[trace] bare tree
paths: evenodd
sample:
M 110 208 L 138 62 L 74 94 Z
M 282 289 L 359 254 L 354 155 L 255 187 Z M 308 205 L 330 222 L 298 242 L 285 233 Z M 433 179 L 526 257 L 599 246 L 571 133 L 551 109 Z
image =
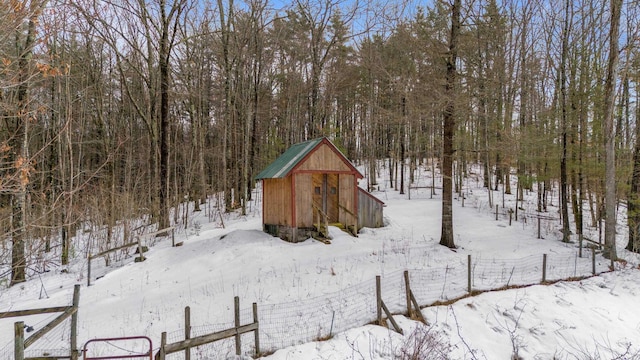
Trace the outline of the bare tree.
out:
M 446 246 L 450 248 L 455 248 L 453 232 L 452 190 L 452 171 L 453 165 L 452 161 L 454 152 L 453 145 L 453 140 L 455 125 L 455 117 L 456 103 L 455 99 L 456 69 L 458 38 L 460 33 L 461 21 L 461 0 L 454 0 L 451 10 L 451 30 L 449 40 L 449 49 L 446 59 L 447 70 L 446 75 L 446 87 L 445 91 L 446 99 L 446 105 L 443 115 L 443 142 L 442 165 L 443 186 L 442 201 L 442 224 L 440 245 Z
M 37 39 L 37 26 L 38 20 L 47 2 L 43 1 L 32 1 L 22 6 L 16 6 L 13 10 L 14 41 L 15 51 L 13 55 L 15 66 L 12 70 L 16 73 L 7 101 L 9 105 L 5 111 L 9 138 L 5 144 L 12 173 L 9 188 L 11 200 L 11 234 L 12 242 L 11 285 L 26 281 L 26 273 L 25 238 L 27 234 L 27 200 L 32 173 L 32 164 L 30 158 L 29 147 L 30 125 L 35 117 L 38 110 L 34 108 L 30 95 L 30 90 L 37 75 L 38 71 L 34 65 L 33 56 L 34 49 Z M 5 64 L 11 64 L 11 60 L 5 58 Z
M 635 143 L 633 151 L 633 164 L 631 176 L 631 185 L 628 198 L 628 211 L 627 209 L 629 236 L 626 249 L 637 253 L 640 252 L 640 127 L 636 121 L 635 132 Z M 629 59 L 633 64 L 633 72 L 635 76 L 636 88 L 640 82 L 640 59 L 636 52 L 635 58 Z M 640 119 L 640 106 L 636 106 L 636 119 Z M 640 92 L 636 91 L 636 105 L 640 99 Z
M 569 226 L 570 220 L 568 216 L 568 190 L 567 167 L 567 140 L 568 124 L 567 113 L 568 109 L 567 98 L 567 61 L 569 49 L 569 36 L 572 26 L 571 14 L 570 10 L 572 5 L 571 1 L 567 0 L 565 3 L 565 14 L 563 22 L 561 57 L 561 63 L 559 69 L 560 103 L 561 113 L 561 145 L 560 182 L 561 195 L 560 193 L 561 217 L 563 226 L 562 235 L 563 233 L 562 242 L 569 242 L 570 236 L 570 230 Z
M 604 255 L 611 259 L 617 259 L 616 240 L 616 205 L 617 201 L 616 188 L 614 114 L 615 95 L 615 85 L 617 77 L 617 70 L 619 59 L 618 48 L 619 34 L 622 0 L 610 0 L 610 6 L 611 18 L 610 22 L 609 43 L 609 54 L 607 68 L 607 74 L 605 82 L 605 114 L 604 127 L 605 149 L 605 248 Z
M 169 117 L 169 83 L 171 78 L 170 69 L 170 62 L 171 52 L 174 45 L 177 32 L 177 28 L 180 16 L 186 4 L 186 0 L 174 0 L 167 11 L 167 4 L 166 0 L 159 0 L 160 14 L 160 45 L 158 51 L 160 86 L 160 182 L 159 200 L 160 206 L 159 229 L 167 228 L 170 224 L 168 207 L 169 185 L 169 134 L 170 130 Z

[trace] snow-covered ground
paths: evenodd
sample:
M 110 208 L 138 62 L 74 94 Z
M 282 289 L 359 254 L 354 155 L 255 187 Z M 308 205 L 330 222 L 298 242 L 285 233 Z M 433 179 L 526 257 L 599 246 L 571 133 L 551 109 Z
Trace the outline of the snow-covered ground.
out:
M 251 322 L 251 303 L 258 303 L 261 349 L 273 352 L 267 359 L 379 359 L 408 358 L 422 346 L 423 359 L 507 359 L 516 354 L 525 359 L 639 359 L 640 313 L 636 308 L 640 287 L 639 256 L 626 252 L 625 222 L 621 215 L 617 251 L 628 263 L 616 263 L 617 271 L 578 281 L 519 287 L 467 297 L 447 305 L 429 306 L 422 310 L 429 326 L 398 315 L 394 317 L 404 330 L 404 335 L 369 323 L 375 319 L 375 275 L 382 276 L 382 298 L 394 313 L 404 312 L 403 270 L 409 270 L 412 290 L 421 306 L 458 298 L 467 292 L 468 254 L 472 258 L 473 290 L 539 283 L 542 277 L 542 256 L 547 253 L 547 281 L 591 274 L 591 253 L 585 249 L 584 258 L 577 258 L 577 243 L 561 243 L 557 209 L 551 206 L 540 226 L 542 239 L 538 239 L 538 225 L 534 214 L 536 193 L 529 193 L 518 218 L 509 225 L 507 209 L 514 209 L 513 198 L 500 192 L 491 194 L 500 206 L 500 219 L 496 221 L 493 206 L 489 206 L 488 193 L 472 176 L 465 183 L 465 206 L 458 197 L 454 202 L 454 230 L 457 249 L 453 251 L 438 245 L 440 230 L 440 189 L 432 199 L 428 189 L 412 190 L 411 201 L 383 179 L 374 194 L 385 202 L 385 228 L 363 230 L 357 239 L 333 228 L 330 246 L 311 239 L 294 245 L 262 233 L 259 195 L 246 216 L 224 214 L 224 227 L 211 207 L 189 215 L 188 226 L 177 229 L 175 241 L 184 245 L 172 248 L 170 238 L 154 238 L 145 262 L 133 263 L 133 254 L 107 268 L 101 258 L 92 261 L 92 285 L 87 288 L 86 265 L 80 244 L 75 262 L 64 270 L 56 265 L 48 272 L 33 276 L 28 282 L 0 291 L 0 312 L 70 305 L 74 284 L 81 284 L 78 329 L 79 345 L 91 339 L 147 335 L 157 350 L 161 333 L 166 332 L 169 343 L 184 339 L 184 307 L 190 306 L 192 337 L 219 330 L 233 325 L 234 296 L 240 297 L 243 323 Z M 22 321 L 37 330 L 59 314 L 49 314 L 19 318 L 0 319 L 0 353 L 3 359 L 13 358 L 14 321 Z M 192 358 L 230 358 L 235 351 L 232 341 L 227 341 L 193 350 Z M 30 355 L 43 355 L 34 349 L 52 349 L 68 341 L 68 327 L 64 325 L 26 351 Z M 121 355 L 139 345 L 128 343 L 91 349 L 98 355 Z M 252 334 L 243 335 L 243 352 L 252 354 Z M 597 272 L 606 271 L 610 263 L 596 255 Z M 590 238 L 598 240 L 598 229 L 588 228 Z M 430 183 L 428 174 L 423 173 L 419 181 Z M 172 359 L 182 358 L 182 354 L 173 354 Z

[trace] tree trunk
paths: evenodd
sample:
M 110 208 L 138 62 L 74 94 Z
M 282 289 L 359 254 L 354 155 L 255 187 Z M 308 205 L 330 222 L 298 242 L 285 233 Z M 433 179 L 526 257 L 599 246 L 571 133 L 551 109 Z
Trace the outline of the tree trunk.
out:
M 560 85 L 561 126 L 562 136 L 561 141 L 562 151 L 560 167 L 560 194 L 562 226 L 562 242 L 570 242 L 570 234 L 568 208 L 567 169 L 567 94 L 566 86 L 567 80 L 566 72 L 568 48 L 568 42 L 570 26 L 569 9 L 570 5 L 568 0 L 565 2 L 565 16 L 563 30 L 560 72 Z
M 159 53 L 160 97 L 161 95 L 160 106 L 160 169 L 159 210 L 158 229 L 163 229 L 169 227 L 170 223 L 168 207 L 169 175 L 168 171 L 169 163 L 169 104 L 168 100 L 169 96 L 169 59 L 170 53 L 169 34 L 169 20 L 165 8 L 165 0 L 160 0 L 162 34 L 161 32 Z
M 442 208 L 442 221 L 440 245 L 446 246 L 450 248 L 455 248 L 453 232 L 452 195 L 452 160 L 454 151 L 453 146 L 453 140 L 455 124 L 455 93 L 457 48 L 458 38 L 460 30 L 461 0 L 454 0 L 452 8 L 451 30 L 450 34 L 448 55 L 446 61 L 447 68 L 446 73 L 446 84 L 445 95 L 447 96 L 446 105 L 443 116 L 443 152 L 442 156 L 443 160 L 442 167 L 443 181 Z
M 12 215 L 11 220 L 12 249 L 11 274 L 11 285 L 26 281 L 26 259 L 25 252 L 26 218 L 28 187 L 30 180 L 30 162 L 28 148 L 29 125 L 31 114 L 29 108 L 29 91 L 31 74 L 29 68 L 31 64 L 36 33 L 36 22 L 41 10 L 40 6 L 44 7 L 44 3 L 40 5 L 31 2 L 32 8 L 27 27 L 26 36 L 22 44 L 20 39 L 22 34 L 18 31 L 16 35 L 16 46 L 19 58 L 18 67 L 19 74 L 18 78 L 19 84 L 17 90 L 17 113 L 13 116 L 15 120 L 15 125 L 13 137 L 9 143 L 15 155 L 11 159 L 16 172 L 15 179 L 17 186 L 11 196 Z
M 640 126 L 636 125 L 636 141 L 633 156 L 633 169 L 631 181 L 631 186 L 629 191 L 628 204 L 628 225 L 629 235 L 628 242 L 626 249 L 637 253 L 640 252 Z
M 615 132 L 613 128 L 613 118 L 615 98 L 615 86 L 617 75 L 617 68 L 619 59 L 618 52 L 619 30 L 621 12 L 622 0 L 611 0 L 610 47 L 607 69 L 607 75 L 605 83 L 605 117 L 604 126 L 605 148 L 605 249 L 602 254 L 609 259 L 617 259 L 616 242 L 616 203 L 615 152 Z
M 224 194 L 225 212 L 230 212 L 232 209 L 232 185 L 230 184 L 229 153 L 229 128 L 231 124 L 231 86 L 230 82 L 231 72 L 231 65 L 229 57 L 229 41 L 233 1 L 229 0 L 229 13 L 225 20 L 224 7 L 222 0 L 218 0 L 221 28 L 223 58 L 222 58 L 224 70 L 223 76 L 224 82 L 223 126 L 223 135 L 221 140 L 222 152 L 222 187 Z
M 400 126 L 400 137 L 399 135 L 400 148 L 400 194 L 405 194 L 404 190 L 405 186 L 404 182 L 405 178 L 405 148 L 406 146 L 405 141 L 406 135 L 405 137 L 406 115 L 406 99 L 404 96 L 402 99 L 402 122 Z

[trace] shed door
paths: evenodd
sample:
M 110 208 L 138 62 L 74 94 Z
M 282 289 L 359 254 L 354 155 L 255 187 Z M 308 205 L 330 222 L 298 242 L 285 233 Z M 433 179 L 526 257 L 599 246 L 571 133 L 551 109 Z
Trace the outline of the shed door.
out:
M 313 204 L 324 212 L 328 217 L 328 222 L 333 223 L 338 222 L 338 189 L 339 191 L 338 182 L 338 174 L 312 174 L 313 198 Z

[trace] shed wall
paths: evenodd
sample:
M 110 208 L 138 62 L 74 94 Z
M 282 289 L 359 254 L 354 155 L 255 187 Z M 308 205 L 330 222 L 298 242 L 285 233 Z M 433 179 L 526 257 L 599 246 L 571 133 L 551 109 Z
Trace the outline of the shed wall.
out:
M 309 228 L 313 226 L 312 196 L 312 174 L 308 173 L 301 174 L 296 174 L 295 182 L 296 194 L 296 217 L 297 227 L 302 228 Z
M 340 174 L 339 177 L 339 221 L 346 225 L 357 225 L 357 220 L 354 215 L 357 215 L 355 199 L 355 193 L 356 189 L 355 176 L 352 174 Z
M 318 148 L 309 155 L 308 159 L 301 163 L 297 170 L 301 170 L 305 171 L 312 170 L 319 170 L 324 172 L 333 171 L 350 172 L 351 170 L 347 164 L 326 144 L 321 144 Z
M 271 225 L 284 225 L 291 226 L 291 177 L 284 177 L 286 178 L 268 179 L 263 179 L 263 186 L 264 206 L 263 213 L 263 223 Z
M 358 188 L 358 194 L 359 198 L 358 211 L 359 222 L 358 229 L 365 227 L 376 228 L 384 226 L 383 219 L 383 204 L 378 201 L 368 194 L 367 194 L 365 190 Z

